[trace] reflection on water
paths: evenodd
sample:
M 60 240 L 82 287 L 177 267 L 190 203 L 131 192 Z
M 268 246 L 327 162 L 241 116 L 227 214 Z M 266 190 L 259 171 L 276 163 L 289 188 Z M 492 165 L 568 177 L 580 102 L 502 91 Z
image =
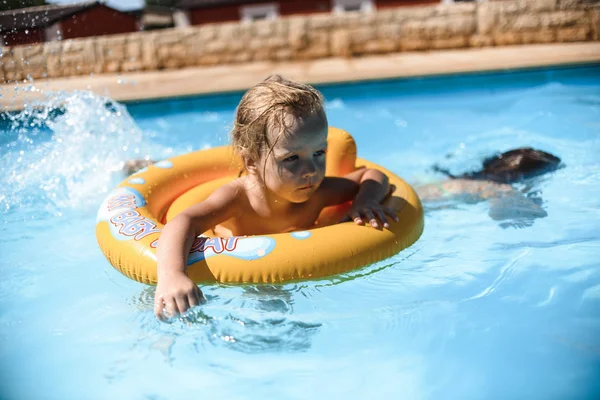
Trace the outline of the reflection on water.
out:
M 290 352 L 305 351 L 311 347 L 311 339 L 319 330 L 321 323 L 300 319 L 301 315 L 295 314 L 291 290 L 271 285 L 249 285 L 238 288 L 208 287 L 203 289 L 207 303 L 191 310 L 184 315 L 173 319 L 165 330 L 175 335 L 186 334 L 191 330 L 202 335 L 200 340 L 194 345 L 198 348 L 203 348 L 205 344 L 227 348 L 236 351 L 247 353 L 280 352 Z M 155 321 L 153 312 L 154 286 L 142 290 L 140 295 L 130 300 L 130 304 L 134 305 L 144 314 L 143 323 L 153 325 Z M 158 342 L 163 343 L 157 348 L 164 348 L 165 339 L 161 338 Z
M 124 106 L 107 107 L 103 101 L 77 93 L 61 112 L 40 114 L 42 126 L 28 128 L 28 116 L 9 129 L 2 125 L 0 169 L 7 172 L 0 179 L 2 212 L 0 306 L 0 397 L 10 399 L 80 398 L 99 399 L 186 399 L 198 391 L 220 399 L 272 398 L 507 399 L 599 399 L 600 283 L 598 213 L 600 202 L 598 76 L 597 67 L 579 82 L 544 85 L 537 81 L 531 89 L 497 87 L 490 92 L 487 77 L 479 80 L 474 93 L 470 78 L 461 79 L 455 91 L 435 80 L 436 95 L 386 81 L 364 86 L 346 85 L 342 94 L 326 88 L 325 96 L 340 101 L 327 109 L 330 124 L 348 129 L 357 139 L 360 155 L 385 166 L 413 183 L 420 176 L 432 177 L 428 168 L 452 151 L 448 167 L 458 172 L 475 169 L 486 155 L 509 147 L 531 145 L 561 156 L 569 166 L 526 187 L 513 187 L 542 210 L 532 214 L 520 204 L 460 199 L 426 203 L 425 230 L 417 244 L 386 261 L 328 279 L 277 286 L 203 286 L 208 303 L 170 324 L 159 323 L 152 312 L 154 289 L 127 279 L 110 266 L 96 244 L 93 232 L 95 213 L 105 186 L 112 187 L 111 172 L 138 150 L 156 159 L 223 142 L 224 124 L 230 121 L 235 108 L 211 97 L 183 110 L 165 103 L 147 103 L 130 118 Z M 529 223 L 524 229 L 502 229 L 501 223 Z M 216 101 L 218 115 L 205 114 Z M 582 75 L 580 68 L 567 76 Z M 556 76 L 543 71 L 537 76 Z

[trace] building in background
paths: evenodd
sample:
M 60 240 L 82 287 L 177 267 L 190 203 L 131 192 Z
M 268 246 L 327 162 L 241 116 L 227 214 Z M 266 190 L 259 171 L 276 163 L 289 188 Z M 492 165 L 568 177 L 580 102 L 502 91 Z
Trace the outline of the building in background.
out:
M 123 12 L 107 6 L 97 1 L 69 5 L 47 5 L 0 12 L 0 42 L 9 46 L 30 44 L 34 43 L 83 37 L 117 34 L 138 31 L 141 27 L 139 12 Z
M 145 31 L 168 28 L 172 28 L 176 26 L 174 16 L 175 12 L 172 8 L 152 5 L 147 5 L 144 9 L 139 11 L 141 24 L 141 29 Z
M 378 9 L 416 5 L 440 3 L 440 0 L 269 0 L 188 0 L 177 1 L 176 7 L 182 11 L 190 25 L 199 25 L 211 23 L 258 20 L 263 19 L 274 19 L 280 16 L 301 15 L 332 12 L 337 13 L 356 11 L 368 12 Z

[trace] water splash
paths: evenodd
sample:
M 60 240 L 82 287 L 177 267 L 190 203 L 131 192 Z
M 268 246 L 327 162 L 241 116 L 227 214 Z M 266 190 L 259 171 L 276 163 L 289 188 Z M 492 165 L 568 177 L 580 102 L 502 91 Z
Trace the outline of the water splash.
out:
M 148 154 L 148 147 L 142 143 L 142 132 L 124 106 L 106 97 L 83 91 L 69 93 L 54 93 L 44 100 L 29 104 L 22 112 L 0 114 L 0 145 L 2 149 L 0 156 L 0 168 L 3 172 L 0 178 L 0 209 L 7 213 L 15 209 L 32 209 L 31 215 L 39 215 L 42 210 L 51 215 L 61 215 L 65 208 L 85 208 L 96 204 L 99 198 L 114 185 L 114 173 L 120 170 L 127 158 L 141 158 Z

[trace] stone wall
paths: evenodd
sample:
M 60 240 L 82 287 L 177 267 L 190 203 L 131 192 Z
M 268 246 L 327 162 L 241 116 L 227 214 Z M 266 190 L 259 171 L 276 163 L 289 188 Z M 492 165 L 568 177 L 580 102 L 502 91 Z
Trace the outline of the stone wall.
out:
M 259 61 L 287 61 L 334 57 L 349 57 L 396 52 L 539 43 L 600 40 L 600 0 L 511 0 L 474 3 L 458 3 L 384 10 L 369 14 L 349 13 L 341 15 L 325 14 L 284 18 L 272 21 L 259 21 L 251 23 L 228 23 L 195 27 L 80 39 L 9 48 L 5 47 L 0 62 L 0 81 L 8 82 L 17 80 L 61 77 L 96 73 L 120 73 Z

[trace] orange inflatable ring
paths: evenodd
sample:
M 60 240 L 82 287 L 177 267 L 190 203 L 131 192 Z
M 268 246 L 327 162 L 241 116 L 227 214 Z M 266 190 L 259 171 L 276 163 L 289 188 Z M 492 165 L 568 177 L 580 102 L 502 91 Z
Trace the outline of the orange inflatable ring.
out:
M 397 188 L 395 193 L 386 200 L 387 205 L 397 210 L 399 223 L 391 221 L 389 229 L 378 230 L 349 222 L 311 229 L 307 231 L 258 236 L 222 238 L 211 235 L 212 230 L 197 238 L 190 251 L 186 273 L 196 283 L 220 282 L 227 283 L 275 283 L 324 277 L 348 271 L 387 258 L 413 244 L 421 235 L 423 228 L 423 213 L 420 201 L 412 188 L 398 176 L 376 164 L 356 158 L 356 146 L 350 134 L 335 128 L 329 128 L 326 175 L 341 176 L 356 169 L 357 165 L 382 170 Z M 127 178 L 109 194 L 101 206 L 97 216 L 96 235 L 100 248 L 113 266 L 129 278 L 148 284 L 157 283 L 157 266 L 156 249 L 163 224 L 188 207 L 206 198 L 217 187 L 237 176 L 243 167 L 229 146 L 225 146 L 186 154 L 159 162 Z

